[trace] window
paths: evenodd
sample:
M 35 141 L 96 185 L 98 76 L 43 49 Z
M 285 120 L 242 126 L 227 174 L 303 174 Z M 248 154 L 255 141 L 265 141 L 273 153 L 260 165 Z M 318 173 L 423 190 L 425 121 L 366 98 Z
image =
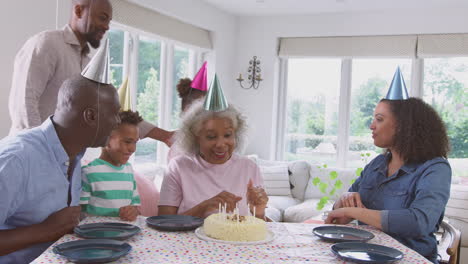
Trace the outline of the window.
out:
M 110 44 L 110 59 L 111 79 L 114 86 L 119 88 L 124 80 L 128 77 L 133 109 L 138 111 L 146 121 L 167 130 L 173 130 L 177 128 L 179 123 L 180 102 L 175 87 L 178 82 L 179 78 L 190 77 L 188 68 L 195 68 L 194 61 L 189 59 L 190 55 L 201 55 L 202 49 L 177 45 L 170 41 L 161 39 L 157 36 L 148 34 L 126 26 L 122 26 L 113 22 L 108 33 Z M 131 161 L 135 168 L 143 173 L 150 170 L 154 170 L 156 163 L 163 163 L 167 148 L 164 144 L 150 138 L 145 138 L 138 142 L 136 151 Z M 163 99 L 167 94 L 172 94 L 172 100 Z M 173 54 L 173 61 L 164 59 Z M 170 82 L 168 76 L 172 76 Z
M 138 63 L 138 75 L 137 90 L 136 94 L 137 98 L 137 106 L 136 108 L 146 121 L 157 125 L 159 120 L 160 82 L 160 69 L 161 43 L 154 39 L 144 36 L 139 36 Z M 150 138 L 143 138 L 137 144 L 137 149 L 135 153 L 135 163 L 153 163 L 157 158 L 157 142 Z
M 293 160 L 302 159 L 314 163 L 356 168 L 360 167 L 383 151 L 374 145 L 369 127 L 373 117 L 374 108 L 380 99 L 385 97 L 397 66 L 400 67 L 411 96 L 419 97 L 434 107 L 445 123 L 451 146 L 449 157 L 455 183 L 468 184 L 468 112 L 466 104 L 468 100 L 468 57 L 456 57 L 452 58 L 434 58 L 404 59 L 399 58 L 347 59 L 292 58 L 287 59 L 287 87 L 284 142 L 285 150 L 276 156 L 280 159 Z M 411 84 L 422 83 L 421 89 L 412 89 Z
M 338 118 L 338 108 L 340 81 L 341 60 L 335 59 L 290 59 L 288 63 L 288 86 L 286 134 L 285 143 L 286 145 L 285 152 L 287 160 L 305 160 L 313 162 L 326 163 L 330 165 L 336 163 L 336 153 Z
M 433 106 L 438 112 L 446 124 L 448 134 L 451 145 L 451 151 L 449 154 L 449 161 L 452 167 L 453 176 L 463 176 L 461 180 L 464 184 L 468 185 L 468 121 L 468 111 L 466 103 L 468 102 L 468 58 L 433 58 L 424 60 L 424 70 L 423 97 L 425 101 Z
M 361 153 L 370 158 L 374 157 L 378 154 L 382 153 L 382 149 L 375 146 L 371 135 L 371 131 L 369 127 L 373 118 L 373 111 L 379 100 L 385 97 L 396 69 L 399 65 L 407 85 L 411 78 L 411 59 L 354 59 L 352 62 L 352 78 L 351 91 L 349 147 L 346 158 L 346 166 L 353 167 L 358 167 L 362 165 Z
M 170 123 L 171 123 L 171 129 L 176 129 L 179 127 L 181 107 L 181 101 L 178 95 L 177 89 L 176 87 L 178 83 L 181 78 L 187 78 L 189 74 L 188 75 L 189 53 L 188 49 L 176 46 L 174 50 L 173 88 L 172 99 L 172 111 Z
M 125 34 L 123 30 L 115 29 L 110 29 L 108 33 L 109 39 L 109 43 L 110 53 L 109 51 L 110 59 L 110 68 L 111 82 L 116 88 L 120 87 L 123 81 L 124 49 L 124 34 Z

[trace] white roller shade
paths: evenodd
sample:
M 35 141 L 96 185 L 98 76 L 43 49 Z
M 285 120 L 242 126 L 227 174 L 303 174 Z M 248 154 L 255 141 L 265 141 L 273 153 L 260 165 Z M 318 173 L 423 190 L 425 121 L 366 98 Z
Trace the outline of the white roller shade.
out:
M 363 36 L 341 37 L 317 37 L 295 38 L 281 38 L 280 43 L 279 56 L 286 57 L 302 57 L 306 56 L 321 57 L 407 57 L 415 57 L 417 36 L 413 35 L 405 35 L 403 36 Z
M 112 0 L 113 10 L 113 20 L 119 23 L 126 25 L 167 38 L 203 48 L 210 49 L 212 48 L 211 40 L 209 31 L 183 22 L 179 20 L 172 18 L 152 10 L 124 0 Z
M 468 56 L 468 34 L 439 34 L 435 35 L 418 35 L 418 43 L 417 56 L 421 58 L 436 57 L 449 57 Z

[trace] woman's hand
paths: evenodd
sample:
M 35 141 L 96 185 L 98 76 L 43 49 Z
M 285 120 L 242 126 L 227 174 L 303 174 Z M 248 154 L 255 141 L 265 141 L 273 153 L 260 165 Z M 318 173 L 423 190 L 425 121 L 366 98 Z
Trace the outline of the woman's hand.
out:
M 382 230 L 381 217 L 381 211 L 368 209 L 364 208 L 354 207 L 347 207 L 343 208 L 339 208 L 328 213 L 327 219 L 325 221 L 326 224 L 346 224 L 355 219 L 359 221 Z
M 347 224 L 353 220 L 353 218 L 348 217 L 348 210 L 352 208 L 341 208 L 329 212 L 327 217 L 325 221 L 325 224 Z
M 227 206 L 226 211 L 227 212 L 233 212 L 236 207 L 236 203 L 240 201 L 242 198 L 231 193 L 226 191 L 223 191 L 211 198 L 201 203 L 204 205 L 205 210 L 205 214 L 206 214 L 213 211 L 217 211 L 219 208 L 219 204 L 221 204 L 221 206 Z
M 361 200 L 360 194 L 357 192 L 347 192 L 342 194 L 338 201 L 334 204 L 334 209 L 337 209 L 347 207 L 351 207 L 366 208 L 363 204 Z
M 247 186 L 247 201 L 251 208 L 249 208 L 253 213 L 253 207 L 255 207 L 255 212 L 257 217 L 263 218 L 264 216 L 264 212 L 267 205 L 268 199 L 268 197 L 264 189 L 260 187 L 254 187 L 253 185 L 253 181 L 249 179 L 249 182 Z
M 120 208 L 119 211 L 119 215 L 122 220 L 129 221 L 135 221 L 137 217 L 139 214 L 138 210 L 136 206 L 128 205 L 130 206 L 125 206 Z

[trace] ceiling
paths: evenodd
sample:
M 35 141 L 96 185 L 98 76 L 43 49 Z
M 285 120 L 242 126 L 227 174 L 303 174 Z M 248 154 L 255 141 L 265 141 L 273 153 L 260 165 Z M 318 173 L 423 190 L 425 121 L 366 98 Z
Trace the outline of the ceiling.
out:
M 414 9 L 436 9 L 445 7 L 468 8 L 468 0 L 201 0 L 222 10 L 233 15 L 244 16 L 290 15 L 299 14 L 315 14 L 326 13 L 349 12 L 363 12 L 368 11 Z

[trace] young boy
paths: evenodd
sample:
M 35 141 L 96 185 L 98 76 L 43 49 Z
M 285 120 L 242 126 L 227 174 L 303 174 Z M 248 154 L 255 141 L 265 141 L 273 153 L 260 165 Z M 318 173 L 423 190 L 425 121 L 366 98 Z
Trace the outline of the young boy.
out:
M 120 216 L 121 220 L 134 221 L 139 213 L 136 206 L 140 204 L 140 198 L 138 193 L 135 179 L 134 179 L 132 166 L 128 162 L 129 158 L 135 151 L 139 133 L 138 125 L 143 119 L 137 112 L 127 111 L 119 112 L 121 123 L 111 134 L 107 146 L 102 148 L 101 154 L 99 158 L 94 160 L 87 165 L 82 167 L 82 192 L 80 203 L 82 206 L 82 211 L 92 215 L 111 216 Z

